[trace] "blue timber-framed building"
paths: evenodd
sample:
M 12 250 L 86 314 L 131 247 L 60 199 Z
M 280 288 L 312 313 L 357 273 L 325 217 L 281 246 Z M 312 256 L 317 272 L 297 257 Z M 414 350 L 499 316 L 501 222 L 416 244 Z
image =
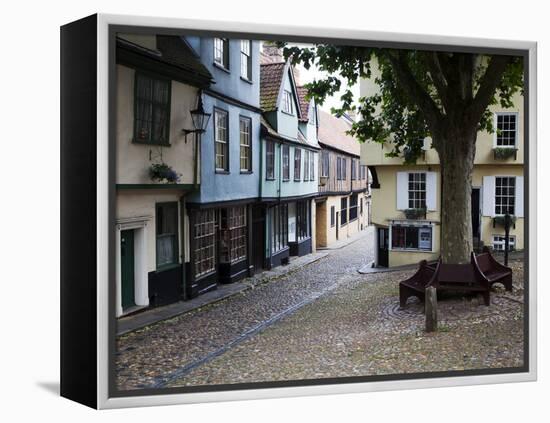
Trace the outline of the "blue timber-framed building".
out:
M 261 110 L 260 105 L 259 41 L 221 38 L 186 37 L 187 43 L 193 48 L 201 62 L 213 76 L 214 84 L 201 92 L 205 111 L 212 114 L 206 132 L 200 136 L 200 188 L 186 199 L 190 240 L 186 264 L 186 294 L 189 298 L 216 288 L 218 283 L 231 283 L 254 273 L 253 220 L 260 190 L 259 183 L 260 147 L 259 139 Z
M 265 53 L 261 67 L 261 105 L 263 112 L 261 123 L 261 157 L 260 198 L 265 218 L 264 229 L 266 241 L 264 245 L 264 267 L 271 268 L 288 262 L 290 256 L 300 256 L 311 253 L 315 247 L 313 241 L 315 230 L 314 218 L 315 210 L 314 200 L 318 192 L 318 153 L 320 147 L 317 141 L 317 110 L 313 101 L 305 101 L 306 90 L 297 84 L 294 70 L 289 61 L 280 61 L 280 55 L 269 56 Z

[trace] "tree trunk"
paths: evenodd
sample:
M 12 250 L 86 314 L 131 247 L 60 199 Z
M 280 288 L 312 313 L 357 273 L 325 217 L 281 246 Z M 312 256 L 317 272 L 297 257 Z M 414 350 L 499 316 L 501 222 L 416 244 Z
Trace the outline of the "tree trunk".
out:
M 443 263 L 470 263 L 470 254 L 473 249 L 473 240 L 471 206 L 472 176 L 474 162 L 477 128 L 468 128 L 464 125 L 454 125 L 437 132 L 435 139 L 441 166 L 441 241 L 440 249 Z

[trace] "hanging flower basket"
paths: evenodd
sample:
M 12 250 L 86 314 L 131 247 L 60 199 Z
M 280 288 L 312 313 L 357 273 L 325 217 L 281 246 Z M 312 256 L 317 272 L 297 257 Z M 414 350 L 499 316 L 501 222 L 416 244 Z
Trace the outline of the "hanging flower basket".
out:
M 164 163 L 158 163 L 156 164 L 152 164 L 149 169 L 149 172 L 151 180 L 160 182 L 171 183 L 178 183 L 181 175 L 177 174 L 171 167 Z
M 493 218 L 493 228 L 495 228 L 497 226 L 505 227 L 505 216 L 496 216 L 494 217 Z M 516 216 L 512 215 L 511 216 L 511 221 L 510 219 L 511 226 L 515 228 L 516 218 Z
M 517 153 L 517 149 L 515 148 L 495 147 L 493 150 L 495 160 L 506 160 L 512 157 L 516 160 Z
M 413 209 L 408 209 L 404 210 L 405 217 L 408 219 L 414 220 L 419 219 L 425 219 L 426 217 L 426 209 L 424 208 L 411 208 Z

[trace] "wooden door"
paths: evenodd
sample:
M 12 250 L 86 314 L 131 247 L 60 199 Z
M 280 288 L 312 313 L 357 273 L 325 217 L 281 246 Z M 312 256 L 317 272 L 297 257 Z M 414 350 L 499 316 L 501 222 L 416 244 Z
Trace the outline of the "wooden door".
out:
M 388 244 L 389 232 L 388 228 L 378 228 L 378 266 L 384 267 L 388 267 L 389 263 L 388 251 L 389 247 Z
M 135 290 L 134 283 L 135 285 L 134 264 L 134 230 L 125 230 L 121 232 L 121 279 L 122 285 L 121 289 L 122 297 L 122 308 L 126 309 L 135 305 Z

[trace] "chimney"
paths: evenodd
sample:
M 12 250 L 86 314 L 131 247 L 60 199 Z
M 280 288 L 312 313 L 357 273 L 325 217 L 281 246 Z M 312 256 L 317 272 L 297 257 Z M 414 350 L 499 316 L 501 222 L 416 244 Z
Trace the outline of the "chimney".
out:
M 276 63 L 284 61 L 282 50 L 276 46 L 276 44 L 269 42 L 264 42 L 263 47 L 262 56 L 264 63 Z

